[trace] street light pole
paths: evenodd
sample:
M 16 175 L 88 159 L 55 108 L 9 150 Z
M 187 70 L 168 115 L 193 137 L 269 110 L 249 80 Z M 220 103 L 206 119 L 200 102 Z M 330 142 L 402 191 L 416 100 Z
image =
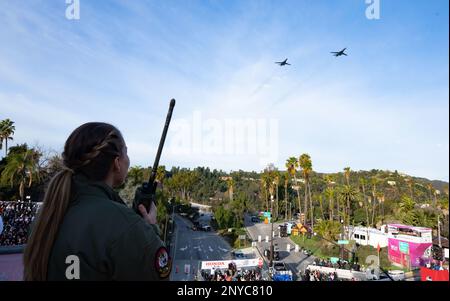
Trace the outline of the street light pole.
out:
M 270 255 L 270 265 L 268 266 L 272 267 L 273 265 L 273 257 L 274 253 L 273 240 L 274 239 L 273 232 L 273 216 L 272 212 L 273 208 L 273 195 L 271 195 L 271 210 L 270 214 L 271 220 L 271 238 Z
M 344 239 L 344 221 L 345 220 L 341 219 L 341 239 Z M 340 246 L 341 259 L 344 260 L 344 249 L 342 243 Z
M 440 229 L 440 217 L 438 212 L 438 222 L 437 220 L 438 226 L 438 240 L 439 248 L 442 248 L 441 240 Z

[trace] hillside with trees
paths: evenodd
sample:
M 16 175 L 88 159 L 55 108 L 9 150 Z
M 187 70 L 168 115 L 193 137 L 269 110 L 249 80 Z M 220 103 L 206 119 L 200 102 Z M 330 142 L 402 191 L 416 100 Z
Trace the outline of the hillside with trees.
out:
M 250 172 L 241 170 L 230 172 L 202 167 L 191 169 L 175 167 L 168 170 L 162 165 L 157 172 L 159 207 L 159 215 L 163 220 L 171 210 L 170 199 L 179 204 L 194 202 L 212 206 L 219 228 L 238 227 L 243 224 L 243 217 L 246 212 L 252 213 L 271 210 L 275 220 L 292 219 L 295 213 L 303 214 L 305 223 L 317 228 L 325 235 L 332 237 L 337 222 L 349 225 L 367 225 L 375 227 L 385 223 L 398 222 L 436 229 L 438 216 L 442 222 L 442 234 L 448 237 L 448 210 L 449 198 L 448 183 L 410 176 L 396 171 L 381 170 L 355 171 L 348 167 L 334 173 L 325 174 L 314 170 L 312 157 L 307 153 L 286 158 L 285 166 L 278 167 L 270 164 L 263 170 Z M 60 155 L 46 151 L 40 146 L 31 147 L 26 144 L 11 146 L 15 129 L 14 123 L 8 119 L 0 122 L 0 147 L 6 154 L 0 162 L 0 200 L 7 201 L 27 200 L 26 195 L 33 201 L 42 201 L 46 183 L 62 167 Z M 131 204 L 136 187 L 149 178 L 151 170 L 140 166 L 132 166 L 129 171 L 126 183 L 116 190 L 128 204 Z

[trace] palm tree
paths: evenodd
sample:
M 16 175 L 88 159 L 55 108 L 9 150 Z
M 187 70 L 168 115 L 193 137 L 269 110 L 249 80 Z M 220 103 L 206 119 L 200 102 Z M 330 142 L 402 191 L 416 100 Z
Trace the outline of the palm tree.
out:
M 278 171 L 274 171 L 274 182 L 275 186 L 276 200 L 276 219 L 278 219 L 279 211 L 279 206 L 278 201 L 279 203 L 279 197 L 278 188 L 280 179 L 280 175 Z
M 334 219 L 334 191 L 333 187 L 330 186 L 325 189 L 325 196 L 329 201 L 329 219 L 330 221 Z
M 322 220 L 317 224 L 316 229 L 317 233 L 321 236 L 329 241 L 336 241 L 336 240 L 339 235 L 341 231 L 341 226 L 339 222 L 333 221 Z
M 334 199 L 333 201 L 334 195 L 334 190 L 332 186 L 334 182 L 332 181 L 334 180 L 332 175 L 326 175 L 324 178 L 327 183 L 327 187 L 325 190 L 325 195 L 329 202 L 329 219 L 330 221 L 334 219 Z
M 370 180 L 370 182 L 372 186 L 372 201 L 371 199 L 372 207 L 372 225 L 374 225 L 375 212 L 377 197 L 377 186 L 380 181 L 379 180 L 377 177 L 372 177 Z
M 301 207 L 300 193 L 299 188 L 296 177 L 296 173 L 298 166 L 298 162 L 297 158 L 293 157 L 290 157 L 286 162 L 286 167 L 290 176 L 294 178 L 295 186 L 297 191 L 299 210 L 299 211 L 300 216 L 302 212 Z
M 270 211 L 269 210 L 269 193 L 272 180 L 271 177 L 270 173 L 266 168 L 261 175 L 261 183 L 262 187 L 264 190 L 265 201 L 266 207 L 266 212 Z
M 414 210 L 415 206 L 415 202 L 411 198 L 405 197 L 404 196 L 399 204 L 399 211 L 402 212 L 409 212 L 413 210 Z
M 289 173 L 287 172 L 286 171 L 284 179 L 285 197 L 285 220 L 287 220 L 288 206 L 288 189 L 289 177 Z
M 357 192 L 352 186 L 348 185 L 345 185 L 340 189 L 338 198 L 346 208 L 343 210 L 344 214 L 344 224 L 346 223 L 348 227 L 350 224 L 350 219 L 351 213 L 350 211 L 351 205 L 357 198 Z
M 18 184 L 19 186 L 19 194 L 22 201 L 23 201 L 24 197 L 25 188 L 27 185 L 29 189 L 35 180 L 38 182 L 40 181 L 40 175 L 38 165 L 39 158 L 39 154 L 31 149 L 21 153 L 16 153 L 12 155 L 7 159 L 7 163 L 1 175 L 1 182 L 5 185 L 9 183 L 12 187 Z
M 379 192 L 377 196 L 377 197 L 379 204 L 379 215 L 381 216 L 381 220 L 383 223 L 384 219 L 384 208 L 385 196 L 383 192 Z
M 156 176 L 156 181 L 160 183 L 161 185 L 162 190 L 164 191 L 164 186 L 163 188 L 165 176 L 166 171 L 165 170 L 165 166 L 158 166 Z
M 360 180 L 359 181 L 362 188 L 363 198 L 363 202 L 365 207 L 366 217 L 366 226 L 369 227 L 369 220 L 368 203 L 366 198 L 366 194 L 365 187 L 367 184 L 367 180 L 364 178 L 360 178 Z
M 346 181 L 347 185 L 350 185 L 349 181 L 351 172 L 351 168 L 349 167 L 345 167 L 344 170 L 344 174 Z
M 304 204 L 305 204 L 304 208 L 305 220 L 307 220 L 307 214 L 308 210 L 307 206 L 308 202 L 307 203 L 308 197 L 308 190 L 309 192 L 309 199 L 311 214 L 311 228 L 313 228 L 313 211 L 311 195 L 309 187 L 309 177 L 312 171 L 312 164 L 311 157 L 307 154 L 302 154 L 298 160 L 299 164 L 302 169 L 302 174 L 305 181 L 305 200 Z
M 416 225 L 418 217 L 415 210 L 415 204 L 414 200 L 406 196 L 404 196 L 399 204 L 398 210 L 397 213 L 397 217 L 399 217 L 403 223 L 411 225 Z
M 14 122 L 9 119 L 5 119 L 0 122 L 0 150 L 3 146 L 3 141 L 5 141 L 5 156 L 7 156 L 8 150 L 8 140 L 13 140 L 12 136 L 14 135 L 15 129 Z
M 322 220 L 326 220 L 325 219 L 323 207 L 323 196 L 321 195 L 319 195 L 318 198 L 321 212 Z
M 227 179 L 227 183 L 229 194 L 230 201 L 233 201 L 233 195 L 234 181 L 232 177 L 228 177 Z

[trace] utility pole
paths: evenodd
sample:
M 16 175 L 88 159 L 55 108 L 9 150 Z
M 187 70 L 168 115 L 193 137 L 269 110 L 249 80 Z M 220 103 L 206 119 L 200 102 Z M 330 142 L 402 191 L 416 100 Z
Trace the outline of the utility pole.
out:
M 341 238 L 342 240 L 345 239 L 344 236 L 344 219 L 341 218 Z M 340 246 L 341 259 L 344 260 L 344 248 L 342 244 Z
M 289 220 L 292 220 L 291 203 L 290 201 L 289 204 Z
M 270 265 L 268 266 L 272 267 L 273 265 L 273 258 L 274 254 L 273 239 L 274 239 L 273 232 L 273 216 L 272 212 L 273 206 L 273 195 L 271 195 L 271 210 L 270 214 L 271 220 L 271 238 L 270 255 Z
M 438 228 L 438 240 L 439 248 L 442 249 L 441 239 L 440 230 L 440 217 L 438 212 L 438 222 L 437 220 Z

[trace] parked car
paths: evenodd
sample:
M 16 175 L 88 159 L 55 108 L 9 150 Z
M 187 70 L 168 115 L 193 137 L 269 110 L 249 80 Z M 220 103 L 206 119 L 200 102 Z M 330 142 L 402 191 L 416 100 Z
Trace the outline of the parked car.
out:
M 211 231 L 211 227 L 208 225 L 202 225 L 200 228 L 201 230 L 209 232 L 207 231 Z
M 251 222 L 255 222 L 256 223 L 260 222 L 260 219 L 256 216 L 252 216 L 251 218 Z
M 391 276 L 393 280 L 397 281 L 401 281 L 405 280 L 405 272 L 401 270 L 392 270 L 388 271 L 389 276 Z
M 240 250 L 234 250 L 236 251 L 232 251 L 232 253 L 231 253 L 234 259 L 244 259 L 246 257 L 244 253 Z
M 272 267 L 274 271 L 280 272 L 281 271 L 287 271 L 287 268 L 284 262 L 280 261 L 274 261 L 273 263 L 273 267 Z
M 274 249 L 273 259 L 275 260 L 279 260 L 280 259 L 280 255 L 278 250 Z M 270 249 L 265 249 L 264 252 L 264 256 L 269 259 L 270 259 L 271 255 L 270 257 Z

